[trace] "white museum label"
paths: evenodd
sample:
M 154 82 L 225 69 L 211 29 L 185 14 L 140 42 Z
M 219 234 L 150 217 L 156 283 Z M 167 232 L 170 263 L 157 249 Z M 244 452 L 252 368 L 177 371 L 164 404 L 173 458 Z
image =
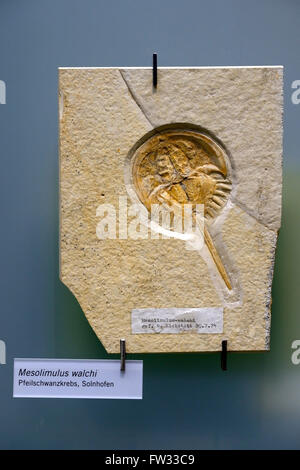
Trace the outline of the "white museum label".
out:
M 202 333 L 211 334 L 223 332 L 223 307 L 214 307 L 210 308 L 158 308 L 132 309 L 132 333 L 136 334 L 147 333 L 165 333 L 165 334 L 186 332 L 195 333 Z
M 96 360 L 52 359 L 16 359 L 14 361 L 14 383 L 13 396 L 19 398 L 84 398 L 107 399 L 142 399 L 143 389 L 143 361 L 133 360 L 126 361 L 126 371 L 120 371 L 120 360 Z

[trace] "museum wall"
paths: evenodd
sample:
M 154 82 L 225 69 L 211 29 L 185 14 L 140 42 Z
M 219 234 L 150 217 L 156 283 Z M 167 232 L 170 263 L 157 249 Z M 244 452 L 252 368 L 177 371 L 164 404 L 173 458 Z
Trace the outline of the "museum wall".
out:
M 300 3 L 291 0 L 237 1 L 167 0 L 163 1 L 45 0 L 10 1 L 1 0 L 0 5 L 0 79 L 6 83 L 6 105 L 0 105 L 1 202 L 2 206 L 1 247 L 2 252 L 0 338 L 6 345 L 6 364 L 0 365 L 0 449 L 11 449 L 196 449 L 299 448 L 300 419 L 299 366 L 292 362 L 292 343 L 300 338 L 299 302 L 300 292 L 298 285 L 300 256 L 299 239 L 300 158 L 299 141 L 300 104 L 292 102 L 293 82 L 300 79 Z M 144 400 L 111 400 L 17 399 L 12 398 L 13 358 L 118 358 L 107 354 L 88 323 L 76 299 L 59 278 L 58 79 L 58 67 L 105 66 L 151 66 L 153 52 L 158 52 L 158 66 L 211 66 L 284 65 L 283 215 L 275 261 L 270 352 L 228 353 L 228 371 L 220 370 L 220 353 L 158 354 L 137 354 L 129 357 L 144 360 Z

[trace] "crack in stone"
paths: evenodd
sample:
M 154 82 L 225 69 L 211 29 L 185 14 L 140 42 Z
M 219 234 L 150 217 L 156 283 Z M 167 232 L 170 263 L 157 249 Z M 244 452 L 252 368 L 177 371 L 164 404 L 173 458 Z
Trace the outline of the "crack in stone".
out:
M 141 111 L 144 116 L 152 127 L 153 128 L 155 127 L 153 123 L 151 121 L 147 114 L 140 103 L 139 102 L 136 96 L 131 88 L 128 83 L 124 76 L 123 72 L 120 70 L 119 69 L 120 74 L 126 85 L 130 95 L 138 107 Z
M 232 201 L 232 203 L 236 205 L 238 207 L 249 216 L 255 220 L 257 222 L 268 230 L 272 232 L 273 232 L 277 233 L 279 229 L 277 228 L 272 228 L 269 226 L 255 215 L 247 206 L 235 198 L 233 198 Z

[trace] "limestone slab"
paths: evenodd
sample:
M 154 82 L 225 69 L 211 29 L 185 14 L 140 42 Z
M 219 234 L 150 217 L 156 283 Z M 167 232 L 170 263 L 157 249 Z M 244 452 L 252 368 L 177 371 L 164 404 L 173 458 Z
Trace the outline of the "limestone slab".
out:
M 60 164 L 60 276 L 78 300 L 87 319 L 108 352 L 119 353 L 119 339 L 125 337 L 127 352 L 183 352 L 220 350 L 222 339 L 228 340 L 228 349 L 233 351 L 268 350 L 270 337 L 271 291 L 276 243 L 281 217 L 282 115 L 282 67 L 218 67 L 214 68 L 159 68 L 158 73 L 158 88 L 152 89 L 152 68 L 59 68 Z M 147 208 L 148 201 L 168 201 L 171 196 L 176 203 L 186 200 L 204 203 L 206 239 L 202 248 L 190 249 L 182 237 L 151 238 L 151 229 L 141 222 L 138 230 L 147 231 L 149 237 L 134 239 L 120 229 L 120 205 L 137 203 Z M 223 333 L 201 334 L 201 328 L 170 333 L 139 334 L 132 331 L 132 312 L 144 309 L 198 309 L 223 312 Z M 105 209 L 115 208 L 116 238 L 104 238 L 99 236 Z M 131 208 L 127 215 L 127 227 L 136 222 Z M 174 176 L 168 176 L 166 162 L 172 163 Z M 139 178 L 130 177 L 135 170 Z M 208 214 L 210 200 L 212 212 Z M 137 169 L 136 162 L 143 162 Z

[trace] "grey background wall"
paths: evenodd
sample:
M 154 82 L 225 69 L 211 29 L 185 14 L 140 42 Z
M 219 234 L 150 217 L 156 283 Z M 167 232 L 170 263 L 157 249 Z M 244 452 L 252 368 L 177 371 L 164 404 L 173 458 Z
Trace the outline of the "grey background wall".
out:
M 300 448 L 300 367 L 291 363 L 291 342 L 300 337 L 298 277 L 300 256 L 299 243 L 299 127 L 300 107 L 291 103 L 291 82 L 300 78 L 300 2 L 293 0 L 185 0 L 110 0 L 0 0 L 0 79 L 7 83 L 7 104 L 0 105 L 1 207 L 0 247 L 2 260 L 0 276 L 1 294 L 0 337 L 7 344 L 7 365 L 0 365 L 0 448 L 118 449 L 161 448 L 210 449 L 233 448 Z M 284 164 L 284 216 L 277 254 L 273 295 L 272 339 L 270 353 L 230 354 L 228 372 L 221 372 L 218 354 L 160 355 L 134 356 L 144 360 L 144 400 L 138 401 L 12 399 L 12 370 L 14 357 L 101 358 L 108 357 L 89 326 L 76 300 L 58 278 L 58 155 L 57 66 L 150 66 L 153 51 L 158 51 L 160 65 L 285 65 Z

